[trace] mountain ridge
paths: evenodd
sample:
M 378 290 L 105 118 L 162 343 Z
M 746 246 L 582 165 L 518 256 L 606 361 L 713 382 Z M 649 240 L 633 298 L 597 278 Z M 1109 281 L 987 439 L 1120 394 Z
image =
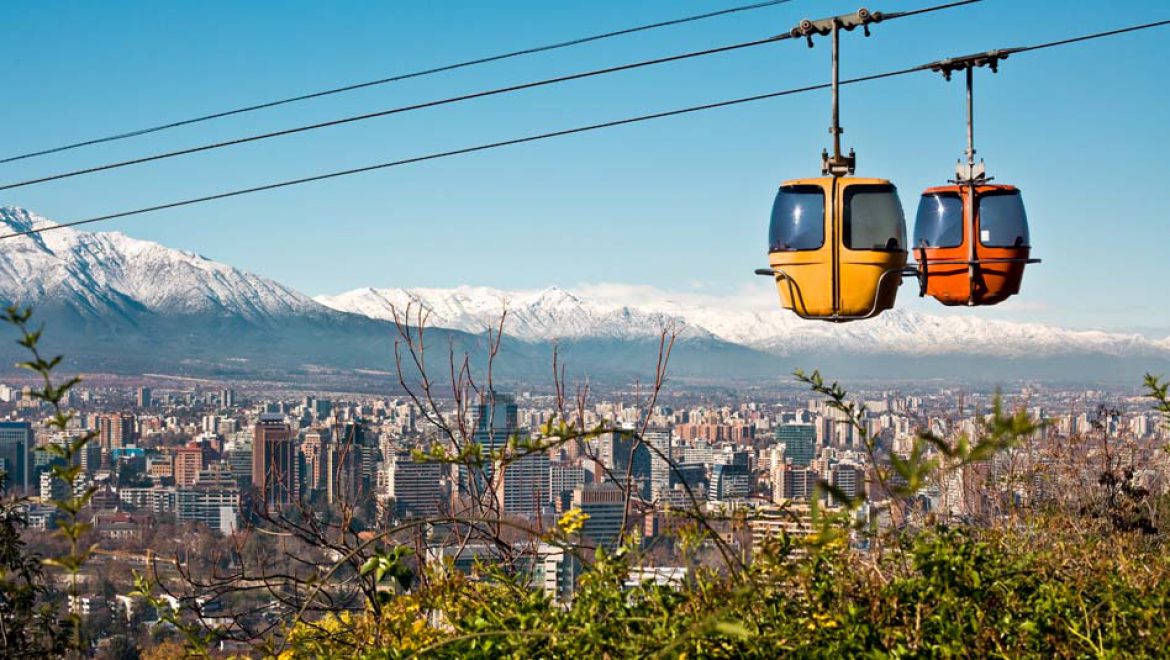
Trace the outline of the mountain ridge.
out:
M 782 356 L 839 349 L 906 355 L 976 354 L 1002 357 L 1073 354 L 1087 352 L 1111 355 L 1156 355 L 1170 350 L 1170 339 L 1152 340 L 1139 335 L 1088 330 L 1070 330 L 1047 325 L 953 316 L 945 317 L 893 309 L 870 321 L 838 325 L 802 320 L 778 310 L 761 311 L 728 305 L 722 309 L 661 299 L 631 303 L 591 301 L 587 295 L 552 287 L 537 291 L 508 291 L 483 287 L 374 289 L 367 287 L 332 296 L 318 296 L 313 299 L 331 308 L 379 319 L 392 319 L 394 309 L 401 313 L 409 305 L 427 310 L 434 325 L 472 332 L 497 322 L 501 311 L 508 310 L 505 332 L 525 341 L 611 337 L 622 338 L 657 336 L 663 327 L 677 327 L 684 337 L 712 338 Z
M 159 372 L 227 378 L 356 378 L 359 372 L 394 370 L 394 342 L 400 338 L 390 310 L 420 305 L 429 313 L 427 334 L 438 355 L 467 352 L 480 364 L 487 348 L 486 332 L 508 310 L 499 377 L 526 381 L 547 380 L 554 346 L 582 373 L 598 381 L 624 382 L 650 377 L 663 328 L 679 331 L 671 366 L 673 377 L 700 382 L 776 382 L 797 367 L 823 367 L 842 377 L 889 378 L 954 377 L 990 379 L 1044 377 L 1075 378 L 1086 372 L 1133 381 L 1149 364 L 1170 366 L 1170 340 L 974 318 L 942 318 L 895 309 L 869 322 L 838 325 L 803 322 L 775 307 L 774 291 L 757 301 L 732 297 L 699 299 L 689 294 L 646 294 L 645 287 L 597 286 L 574 292 L 552 287 L 536 291 L 509 292 L 485 287 L 446 289 L 364 289 L 315 299 L 278 282 L 195 254 L 113 232 L 91 232 L 64 228 L 0 241 L 0 303 L 33 306 L 37 321 L 47 323 L 47 349 L 66 355 L 68 368 L 123 373 Z M 16 232 L 54 226 L 50 220 L 20 208 L 0 207 L 0 225 Z M 13 342 L 0 342 L 0 358 L 22 358 Z

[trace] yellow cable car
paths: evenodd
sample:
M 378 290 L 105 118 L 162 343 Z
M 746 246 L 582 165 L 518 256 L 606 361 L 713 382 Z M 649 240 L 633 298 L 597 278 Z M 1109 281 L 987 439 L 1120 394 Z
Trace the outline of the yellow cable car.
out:
M 783 306 L 804 318 L 842 322 L 870 318 L 893 306 L 907 260 L 905 219 L 895 185 L 884 179 L 830 176 L 787 181 L 780 188 L 773 206 L 769 235 L 769 259 Z
M 854 14 L 813 21 L 805 20 L 792 31 L 793 36 L 806 36 L 811 47 L 813 35 L 832 35 L 832 115 L 833 155 L 822 153 L 822 177 L 786 181 L 780 188 L 773 206 L 769 234 L 769 269 L 758 269 L 757 273 L 774 277 L 783 306 L 803 318 L 841 322 L 871 318 L 893 307 L 907 261 L 905 220 L 896 188 L 888 180 L 853 177 L 856 161 L 854 154 L 842 155 L 838 97 L 839 31 L 863 27 L 868 37 L 868 26 L 882 18 L 863 9 Z

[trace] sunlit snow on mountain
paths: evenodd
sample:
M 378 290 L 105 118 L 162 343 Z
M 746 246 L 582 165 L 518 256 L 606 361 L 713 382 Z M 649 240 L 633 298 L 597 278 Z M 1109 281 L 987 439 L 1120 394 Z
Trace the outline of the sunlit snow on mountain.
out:
M 245 378 L 260 373 L 295 379 L 306 373 L 394 369 L 395 316 L 416 325 L 420 308 L 437 337 L 473 352 L 483 350 L 485 330 L 495 327 L 506 309 L 506 366 L 515 379 L 545 377 L 554 340 L 589 376 L 617 380 L 643 377 L 654 361 L 656 343 L 664 329 L 677 331 L 680 340 L 671 363 L 674 375 L 713 382 L 784 378 L 794 366 L 830 368 L 835 373 L 873 377 L 1110 378 L 1132 381 L 1144 370 L 1170 367 L 1170 338 L 1150 338 L 1135 334 L 1069 330 L 1047 325 L 990 320 L 976 313 L 954 316 L 895 310 L 869 321 L 838 325 L 803 321 L 777 308 L 775 294 L 765 282 L 747 280 L 737 295 L 717 296 L 693 292 L 664 292 L 647 286 L 613 283 L 510 292 L 480 287 L 446 289 L 366 288 L 314 299 L 280 283 L 200 256 L 115 232 L 90 232 L 62 228 L 0 242 L 0 303 L 31 305 L 48 327 L 47 337 L 80 368 L 128 372 L 165 369 Z M 0 208 L 0 228 L 7 233 L 52 226 L 51 221 L 19 208 Z M 0 345 L 4 360 L 14 356 L 15 345 Z
M 677 328 L 683 337 L 710 337 L 784 356 L 810 352 L 876 352 L 911 355 L 967 354 L 1005 356 L 1055 355 L 1084 352 L 1123 355 L 1165 353 L 1168 340 L 1156 341 L 1134 334 L 1068 330 L 1046 325 L 983 319 L 969 316 L 938 316 L 903 310 L 889 311 L 870 321 L 841 324 L 805 321 L 778 309 L 772 292 L 746 288 L 742 296 L 717 297 L 690 293 L 667 293 L 648 287 L 605 284 L 583 286 L 572 292 L 554 287 L 538 291 L 507 291 L 478 287 L 446 289 L 359 289 L 334 296 L 318 296 L 315 300 L 334 309 L 392 321 L 396 309 L 400 316 L 408 309 L 424 309 L 431 325 L 479 333 L 498 323 L 501 312 L 507 310 L 505 333 L 529 341 L 581 338 L 655 338 L 664 327 Z

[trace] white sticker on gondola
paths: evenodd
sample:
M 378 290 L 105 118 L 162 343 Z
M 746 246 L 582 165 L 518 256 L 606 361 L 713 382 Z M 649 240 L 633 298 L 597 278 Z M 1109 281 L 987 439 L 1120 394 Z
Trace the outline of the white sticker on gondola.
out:
M 990 230 L 981 230 L 981 241 L 987 243 L 990 239 Z

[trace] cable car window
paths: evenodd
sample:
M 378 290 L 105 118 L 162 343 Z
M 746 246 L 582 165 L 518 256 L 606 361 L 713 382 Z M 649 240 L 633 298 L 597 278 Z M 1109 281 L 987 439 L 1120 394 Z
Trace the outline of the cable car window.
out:
M 824 242 L 824 192 L 820 186 L 810 185 L 780 187 L 774 203 L 769 232 L 769 251 L 811 250 L 820 248 Z
M 1018 191 L 989 192 L 978 197 L 979 215 L 980 242 L 987 247 L 1023 247 L 1031 245 L 1026 214 L 1022 199 Z
M 852 185 L 845 189 L 844 203 L 843 234 L 844 243 L 847 248 L 857 250 L 904 250 L 906 245 L 906 234 L 904 214 L 895 186 L 890 185 Z
M 959 195 L 952 193 L 935 193 L 922 196 L 918 207 L 914 232 L 913 247 L 957 247 L 962 245 L 964 218 L 963 202 Z

